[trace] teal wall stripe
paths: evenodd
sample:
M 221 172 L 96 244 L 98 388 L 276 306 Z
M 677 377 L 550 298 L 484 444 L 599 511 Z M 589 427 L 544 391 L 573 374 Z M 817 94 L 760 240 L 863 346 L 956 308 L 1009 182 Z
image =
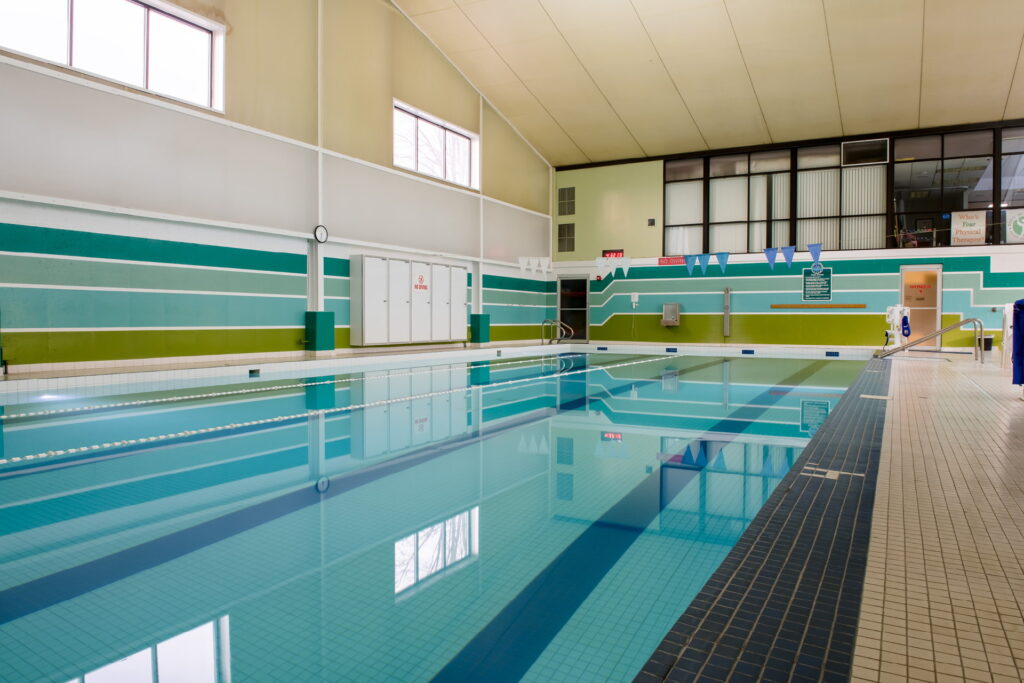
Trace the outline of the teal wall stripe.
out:
M 483 274 L 482 285 L 484 289 L 490 288 L 526 291 L 531 292 L 556 292 L 556 281 L 551 281 Z
M 0 223 L 0 250 L 5 251 L 156 262 L 294 273 L 306 273 L 306 255 L 292 254 L 144 238 L 132 237 Z
M 350 263 L 349 259 L 326 257 L 324 259 L 324 274 L 328 276 L 343 277 L 350 277 Z
M 113 291 L 7 288 L 0 286 L 0 300 L 3 304 L 4 328 L 185 327 L 195 326 L 228 327 L 302 325 L 306 304 L 306 298 L 291 298 Z

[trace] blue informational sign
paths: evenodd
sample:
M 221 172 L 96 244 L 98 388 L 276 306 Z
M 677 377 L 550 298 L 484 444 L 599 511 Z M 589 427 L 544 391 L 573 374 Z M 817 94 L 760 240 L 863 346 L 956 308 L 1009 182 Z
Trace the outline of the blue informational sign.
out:
M 800 405 L 800 431 L 807 433 L 813 436 L 828 417 L 831 405 L 829 401 L 815 400 L 801 400 Z

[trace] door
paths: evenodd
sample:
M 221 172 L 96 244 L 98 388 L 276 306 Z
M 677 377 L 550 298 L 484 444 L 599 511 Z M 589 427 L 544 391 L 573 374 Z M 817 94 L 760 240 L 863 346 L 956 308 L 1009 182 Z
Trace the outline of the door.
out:
M 363 261 L 363 308 L 362 315 L 363 321 L 362 340 L 363 344 L 377 344 L 388 343 L 388 316 L 387 263 L 385 259 L 366 256 Z
M 410 306 L 411 302 L 410 271 L 410 263 L 402 260 L 388 260 L 388 296 L 389 302 L 388 311 L 389 343 L 395 343 L 410 342 Z
M 914 341 L 941 328 L 941 293 L 942 289 L 941 266 L 935 265 L 915 266 L 901 266 L 901 304 L 909 309 L 909 318 L 911 334 L 907 341 Z M 941 336 L 920 344 L 924 347 L 936 347 L 940 346 Z
M 420 262 L 411 262 L 411 341 L 415 342 L 431 340 L 431 269 L 429 264 Z
M 450 267 L 436 264 L 431 266 L 433 287 L 431 298 L 431 341 L 445 341 L 450 339 L 451 315 L 451 306 Z
M 573 332 L 571 338 L 575 340 L 586 340 L 588 336 L 588 298 L 589 280 L 585 278 L 566 278 L 558 280 L 559 320 L 571 327 Z
M 451 313 L 451 325 L 450 338 L 454 340 L 467 340 L 467 312 L 466 308 L 467 286 L 467 270 L 462 268 L 451 267 L 450 291 Z

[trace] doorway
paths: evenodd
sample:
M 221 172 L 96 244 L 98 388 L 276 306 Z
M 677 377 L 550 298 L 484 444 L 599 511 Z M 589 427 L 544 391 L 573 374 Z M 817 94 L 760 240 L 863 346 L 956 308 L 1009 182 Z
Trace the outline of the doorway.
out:
M 907 342 L 912 342 L 941 328 L 942 267 L 938 265 L 921 265 L 901 266 L 901 305 L 908 308 L 911 334 Z M 920 344 L 925 347 L 941 347 L 941 336 Z
M 584 341 L 588 339 L 589 296 L 588 298 L 589 278 L 558 278 L 558 308 L 559 320 L 572 328 L 573 332 L 571 339 Z

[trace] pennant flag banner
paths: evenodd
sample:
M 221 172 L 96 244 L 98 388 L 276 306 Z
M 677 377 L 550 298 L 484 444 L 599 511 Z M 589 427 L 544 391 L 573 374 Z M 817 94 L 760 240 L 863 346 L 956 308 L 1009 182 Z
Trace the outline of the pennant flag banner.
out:
M 790 266 L 791 268 L 795 252 L 795 246 L 787 246 L 781 248 L 786 263 L 789 268 Z
M 706 274 L 706 270 L 710 262 L 711 254 L 705 253 L 706 254 L 701 254 L 697 257 L 700 265 L 702 274 Z
M 685 258 L 685 264 L 687 268 L 689 276 L 693 274 L 694 267 L 696 264 L 698 256 L 694 255 L 686 255 Z
M 812 262 L 818 262 L 821 253 L 822 246 L 819 242 L 815 244 L 808 244 L 808 250 L 812 258 Z
M 774 267 L 778 253 L 778 247 L 769 247 L 764 249 L 764 253 L 771 270 L 774 270 Z
M 729 256 L 729 252 L 718 252 L 715 256 L 723 274 L 725 273 L 728 260 Z

